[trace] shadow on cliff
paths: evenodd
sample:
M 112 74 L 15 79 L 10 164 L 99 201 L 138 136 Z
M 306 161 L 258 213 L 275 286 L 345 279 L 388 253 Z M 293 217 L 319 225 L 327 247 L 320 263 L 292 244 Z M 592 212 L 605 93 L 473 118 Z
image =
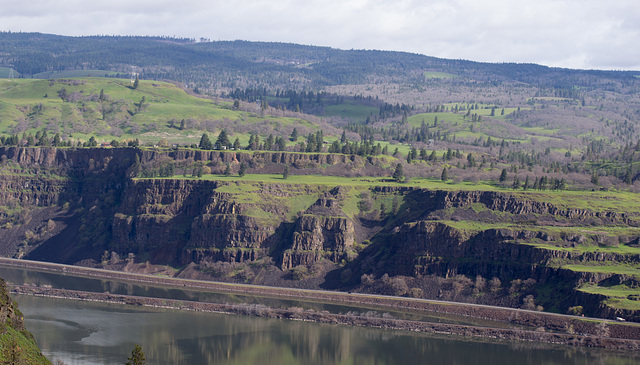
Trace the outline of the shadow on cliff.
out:
M 99 249 L 95 253 L 95 248 L 87 247 L 81 247 L 78 245 L 80 229 L 82 225 L 81 214 L 75 214 L 62 217 L 58 223 L 66 226 L 61 232 L 41 243 L 24 258 L 31 260 L 54 262 L 68 264 L 72 264 L 84 259 L 98 255 L 100 251 Z

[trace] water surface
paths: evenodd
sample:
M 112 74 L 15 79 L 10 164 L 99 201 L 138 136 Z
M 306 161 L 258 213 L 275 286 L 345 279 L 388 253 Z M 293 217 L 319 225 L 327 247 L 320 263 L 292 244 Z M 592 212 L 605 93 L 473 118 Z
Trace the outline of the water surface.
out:
M 159 309 L 21 295 L 15 295 L 19 307 L 24 314 L 26 326 L 34 335 L 44 354 L 52 360 L 59 359 L 70 365 L 111 364 L 124 364 L 135 344 L 141 344 L 149 364 L 433 364 L 639 364 L 640 357 L 628 353 L 517 342 L 502 342 L 446 336 L 423 335 L 408 332 L 221 314 Z M 91 279 L 19 269 L 0 268 L 0 276 L 14 283 L 25 283 L 81 290 L 118 292 L 163 297 L 200 296 L 225 302 L 246 302 L 281 306 L 292 305 L 315 305 L 271 298 L 249 297 L 217 293 L 200 293 L 188 290 L 170 289 L 96 279 Z M 330 309 L 337 311 L 348 309 L 365 311 L 369 308 L 343 307 L 332 305 Z M 328 304 L 318 304 L 320 309 Z

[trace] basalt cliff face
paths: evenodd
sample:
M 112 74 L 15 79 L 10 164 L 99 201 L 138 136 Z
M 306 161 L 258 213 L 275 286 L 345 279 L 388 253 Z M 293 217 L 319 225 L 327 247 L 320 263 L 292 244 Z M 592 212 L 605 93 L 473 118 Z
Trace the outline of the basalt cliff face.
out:
M 325 274 L 323 287 L 356 290 L 367 280 L 387 280 L 384 275 L 412 278 L 414 282 L 429 276 L 454 279 L 458 276 L 496 278 L 505 283 L 526 278 L 540 287 L 561 286 L 566 296 L 556 310 L 580 305 L 591 314 L 631 316 L 601 305 L 597 295 L 574 291 L 574 287 L 586 283 L 639 284 L 635 275 L 563 269 L 562 264 L 587 265 L 613 262 L 631 265 L 640 263 L 640 255 L 621 250 L 586 250 L 581 247 L 636 247 L 639 238 L 608 233 L 606 229 L 587 229 L 582 227 L 638 227 L 638 218 L 621 212 L 563 208 L 558 205 L 521 195 L 489 191 L 440 191 L 407 186 L 332 186 L 324 184 L 295 184 L 281 181 L 213 180 L 193 178 L 131 178 L 144 172 L 152 173 L 172 164 L 185 173 L 201 163 L 215 170 L 228 163 L 235 169 L 243 162 L 254 172 L 271 171 L 287 163 L 297 174 L 312 173 L 322 168 L 337 171 L 381 171 L 383 160 L 329 154 L 257 153 L 181 150 L 166 152 L 118 149 L 0 148 L 0 219 L 0 251 L 1 255 L 67 263 L 103 263 L 114 255 L 152 264 L 207 268 L 219 262 L 236 265 L 269 262 L 281 272 L 322 263 L 333 264 L 333 271 Z M 308 272 L 297 270 L 302 278 Z

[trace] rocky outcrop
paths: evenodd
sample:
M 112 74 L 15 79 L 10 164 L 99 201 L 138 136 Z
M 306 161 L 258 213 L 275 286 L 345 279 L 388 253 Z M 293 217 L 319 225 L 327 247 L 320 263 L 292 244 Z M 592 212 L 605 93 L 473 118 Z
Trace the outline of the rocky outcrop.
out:
M 353 222 L 346 217 L 317 216 L 313 215 L 305 214 L 296 221 L 294 231 L 292 235 L 290 248 L 284 251 L 281 265 L 283 269 L 288 269 L 300 265 L 310 265 L 324 258 L 336 262 L 346 259 L 355 241 L 355 231 Z
M 164 156 L 168 156 L 175 161 L 190 160 L 217 163 L 231 163 L 235 162 L 239 163 L 244 162 L 255 164 L 265 164 L 269 163 L 280 164 L 289 164 L 298 167 L 303 167 L 310 164 L 321 165 L 330 165 L 351 163 L 353 162 L 363 164 L 366 158 L 354 155 L 319 153 L 314 154 L 304 153 L 278 152 L 259 151 L 251 152 L 192 150 L 187 149 L 167 152 L 163 151 L 142 151 L 142 162 L 148 162 L 162 158 Z M 370 161 L 375 162 L 375 157 Z

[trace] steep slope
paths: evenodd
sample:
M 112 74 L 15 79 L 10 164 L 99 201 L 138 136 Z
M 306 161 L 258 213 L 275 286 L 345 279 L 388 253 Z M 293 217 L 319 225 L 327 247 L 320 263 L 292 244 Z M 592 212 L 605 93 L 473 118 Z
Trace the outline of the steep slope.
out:
M 0 278 L 0 362 L 10 364 L 51 364 L 43 355 L 37 345 L 32 335 L 26 329 L 24 325 L 22 313 L 18 309 L 17 304 L 9 295 L 5 281 Z

